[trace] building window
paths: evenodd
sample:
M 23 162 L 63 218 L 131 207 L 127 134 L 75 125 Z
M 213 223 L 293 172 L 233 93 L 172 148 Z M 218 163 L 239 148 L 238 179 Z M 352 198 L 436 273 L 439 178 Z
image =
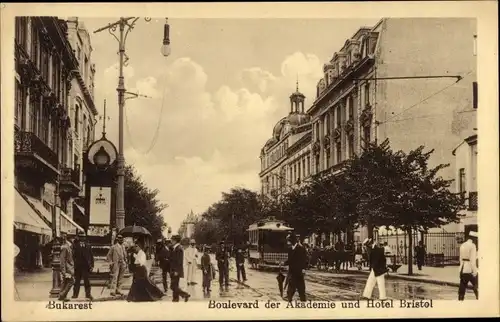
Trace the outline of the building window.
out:
M 305 177 L 307 176 L 306 165 L 306 160 L 304 157 L 302 160 L 303 176 Z
M 319 173 L 320 171 L 320 159 L 319 155 L 316 155 L 315 158 L 315 169 L 316 173 Z
M 477 109 L 478 107 L 478 84 L 477 82 L 473 82 L 472 84 L 473 100 L 473 104 L 472 104 L 474 109 Z
M 341 143 L 337 143 L 336 148 L 336 153 L 337 163 L 340 163 L 342 160 L 342 150 Z
M 298 173 L 298 180 L 302 179 L 301 178 L 301 167 L 300 160 L 297 161 Z
M 460 168 L 459 171 L 459 192 L 462 198 L 465 198 L 466 188 L 466 177 L 465 170 L 464 168 Z
M 41 72 L 43 79 L 47 81 L 48 83 L 49 77 L 49 55 L 48 50 L 44 47 L 42 47 L 41 50 Z
M 31 35 L 32 33 L 31 48 L 31 56 L 32 60 L 37 68 L 41 67 L 40 66 L 39 61 L 39 50 L 40 46 L 39 41 L 39 35 L 38 31 L 34 25 L 32 23 Z
M 25 17 L 16 17 L 15 20 L 15 35 L 17 44 L 26 50 L 27 38 L 27 18 Z
M 330 132 L 330 117 L 329 113 L 327 113 L 324 118 L 324 124 L 325 134 L 329 134 Z
M 354 155 L 354 135 L 352 134 L 348 136 L 348 142 L 349 156 L 351 159 Z
M 307 170 L 307 175 L 310 175 L 311 170 L 310 167 L 310 156 L 307 156 L 307 166 L 306 164 Z
M 79 132 L 79 120 L 80 106 L 77 104 L 75 107 L 75 111 L 74 126 L 75 132 L 78 136 Z
M 337 128 L 340 128 L 342 119 L 341 112 L 341 107 L 339 104 L 336 109 L 336 118 Z
M 353 120 L 354 118 L 354 101 L 352 96 L 349 96 L 348 99 L 348 114 L 349 120 Z
M 365 96 L 365 107 L 370 105 L 370 83 L 368 82 L 366 82 L 365 87 L 365 92 L 364 90 Z
M 24 123 L 25 115 L 25 100 L 26 102 L 25 90 L 23 86 L 16 80 L 15 85 L 15 106 L 16 104 L 15 113 L 15 124 L 20 128 L 22 128 Z
M 470 190 L 472 191 L 476 191 L 477 189 L 477 185 L 476 181 L 477 175 L 477 144 L 473 144 L 472 146 L 471 144 L 471 169 L 470 167 L 471 173 L 471 177 Z
M 316 127 L 315 125 L 316 130 L 315 133 L 316 139 L 319 139 L 320 131 L 320 127 L 319 122 L 320 121 L 316 122 Z
M 363 134 L 364 146 L 367 148 L 371 140 L 371 127 L 369 126 L 365 126 L 363 129 Z
M 43 140 L 41 141 L 45 142 L 47 146 L 49 143 L 49 130 L 50 114 L 49 109 L 45 108 L 42 107 L 42 111 L 41 128 L 41 134 L 40 138 Z
M 330 149 L 327 149 L 325 155 L 325 160 L 326 162 L 325 161 L 326 168 L 327 170 L 330 166 Z

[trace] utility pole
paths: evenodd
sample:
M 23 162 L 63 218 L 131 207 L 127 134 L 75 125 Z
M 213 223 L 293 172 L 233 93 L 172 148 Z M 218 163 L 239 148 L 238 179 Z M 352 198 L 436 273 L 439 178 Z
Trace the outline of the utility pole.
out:
M 119 72 L 117 92 L 118 94 L 119 121 L 119 137 L 117 163 L 117 180 L 118 178 L 116 201 L 116 218 L 115 225 L 118 232 L 125 227 L 124 185 L 125 181 L 124 175 L 125 169 L 124 146 L 124 118 L 125 96 L 126 91 L 124 81 L 123 68 L 128 59 L 125 53 L 125 46 L 127 37 L 129 33 L 134 28 L 136 21 L 140 18 L 134 17 L 121 17 L 119 20 L 104 27 L 98 29 L 93 33 L 97 33 L 106 30 L 118 41 L 119 49 Z M 166 58 L 170 53 L 169 27 L 167 18 L 165 23 L 163 45 L 161 49 L 162 53 Z M 118 38 L 113 32 L 119 30 Z M 146 22 L 151 21 L 151 18 L 144 18 Z

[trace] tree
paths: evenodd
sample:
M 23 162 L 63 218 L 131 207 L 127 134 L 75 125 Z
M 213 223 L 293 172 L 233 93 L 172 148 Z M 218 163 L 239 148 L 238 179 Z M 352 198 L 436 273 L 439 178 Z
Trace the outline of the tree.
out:
M 389 146 L 389 139 L 379 145 L 370 144 L 360 156 L 356 156 L 348 162 L 348 166 L 342 177 L 342 185 L 349 190 L 349 199 L 356 204 L 354 208 L 355 216 L 359 222 L 368 226 L 370 237 L 372 237 L 372 227 L 391 226 L 405 230 L 410 237 L 409 242 L 408 262 L 409 266 L 408 274 L 412 275 L 412 232 L 416 230 L 426 230 L 430 228 L 439 227 L 448 223 L 459 221 L 458 212 L 463 208 L 464 204 L 459 194 L 453 193 L 449 190 L 452 180 L 445 180 L 437 175 L 439 171 L 449 165 L 441 164 L 433 168 L 428 168 L 428 161 L 433 151 L 423 152 L 423 145 L 407 154 L 402 151 L 393 152 Z
M 125 189 L 124 193 L 125 205 L 125 226 L 136 225 L 142 226 L 149 230 L 154 239 L 162 238 L 162 231 L 167 226 L 161 213 L 167 206 L 167 205 L 160 202 L 157 198 L 158 190 L 148 188 L 137 173 L 133 166 L 127 165 L 125 168 Z
M 193 236 L 197 243 L 202 244 L 211 245 L 217 243 L 219 240 L 219 236 L 224 233 L 219 229 L 220 225 L 219 220 L 215 219 L 205 219 L 203 218 L 195 224 Z

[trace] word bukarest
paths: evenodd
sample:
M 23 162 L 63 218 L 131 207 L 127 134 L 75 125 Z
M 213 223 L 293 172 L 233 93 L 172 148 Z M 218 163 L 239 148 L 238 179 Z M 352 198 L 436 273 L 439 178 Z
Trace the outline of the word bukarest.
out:
M 49 301 L 49 302 L 46 306 L 47 309 L 69 310 L 82 310 L 93 309 L 92 306 L 93 302 L 81 303 L 73 303 L 63 302 Z

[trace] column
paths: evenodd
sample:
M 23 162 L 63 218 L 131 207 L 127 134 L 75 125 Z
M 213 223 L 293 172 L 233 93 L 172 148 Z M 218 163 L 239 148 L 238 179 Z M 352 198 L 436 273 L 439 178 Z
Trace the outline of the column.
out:
M 324 150 L 323 146 L 324 138 L 324 116 L 320 116 L 318 120 L 319 124 L 319 137 L 320 149 L 319 160 L 320 158 L 319 166 L 320 168 L 317 172 L 324 170 Z

